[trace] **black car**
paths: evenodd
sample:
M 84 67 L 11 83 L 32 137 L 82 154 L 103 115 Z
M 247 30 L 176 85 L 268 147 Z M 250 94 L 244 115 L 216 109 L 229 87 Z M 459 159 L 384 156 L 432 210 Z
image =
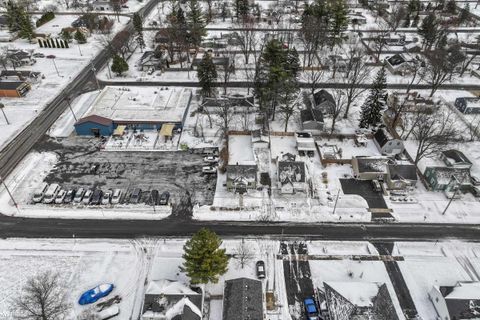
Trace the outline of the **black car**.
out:
M 129 199 L 129 203 L 136 204 L 140 203 L 142 191 L 140 188 L 135 188 L 132 192 Z
M 92 198 L 90 204 L 95 205 L 99 205 L 101 202 L 102 196 L 103 194 L 102 190 L 98 189 L 95 189 L 93 193 Z
M 167 191 L 166 191 L 162 193 L 159 200 L 159 204 L 162 205 L 168 205 L 170 196 L 170 193 Z
M 154 190 L 156 189 L 152 190 L 151 190 L 147 204 L 152 205 L 157 205 L 158 203 L 159 194 L 158 190 Z
M 76 190 L 74 189 L 69 189 L 66 194 L 64 200 L 62 201 L 66 204 L 72 203 L 75 195 Z
M 257 278 L 260 279 L 264 279 L 266 275 L 265 270 L 265 265 L 264 261 L 257 261 L 256 264 L 256 270 Z

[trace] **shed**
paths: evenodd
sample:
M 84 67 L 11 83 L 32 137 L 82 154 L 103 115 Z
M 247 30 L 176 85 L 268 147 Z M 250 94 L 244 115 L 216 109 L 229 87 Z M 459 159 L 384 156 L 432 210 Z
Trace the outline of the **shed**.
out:
M 405 189 L 406 187 L 410 187 L 415 185 L 417 181 L 416 166 L 412 164 L 389 164 L 387 167 L 387 179 L 386 181 L 389 189 Z
M 80 119 L 74 124 L 77 135 L 108 136 L 113 133 L 114 129 L 113 121 L 111 119 L 103 117 L 96 115 L 91 115 Z
M 357 179 L 366 180 L 376 180 L 374 179 L 383 180 L 386 178 L 387 172 L 387 166 L 389 159 L 384 157 L 362 157 L 358 156 L 352 158 L 352 167 L 354 174 Z
M 387 136 L 387 135 L 383 129 L 380 129 L 375 132 L 374 137 L 374 142 L 378 148 L 380 152 L 384 155 L 388 155 L 393 156 L 399 154 L 403 152 L 405 148 L 402 140 L 398 139 L 393 139 Z
M 327 110 L 331 109 L 332 105 L 335 106 L 335 101 L 332 95 L 327 91 L 323 89 L 321 89 L 313 94 L 312 105 L 315 109 L 326 110 Z
M 308 108 L 305 110 L 301 110 L 300 114 L 303 130 L 311 131 L 312 130 L 323 130 L 324 126 L 324 123 L 322 111 L 317 109 Z

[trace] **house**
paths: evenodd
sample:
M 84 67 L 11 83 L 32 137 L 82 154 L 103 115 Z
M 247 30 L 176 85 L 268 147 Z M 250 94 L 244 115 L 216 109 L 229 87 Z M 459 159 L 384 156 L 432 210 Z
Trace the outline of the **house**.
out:
M 262 283 L 258 280 L 247 278 L 235 278 L 237 279 L 226 280 L 225 283 L 223 298 L 223 320 L 264 320 L 263 307 L 263 300 Z
M 315 142 L 310 132 L 297 132 L 296 135 L 296 146 L 299 153 L 299 155 L 303 156 L 307 155 L 308 156 L 313 156 L 315 152 L 316 148 Z
M 308 108 L 300 111 L 300 116 L 302 124 L 302 129 L 306 131 L 319 131 L 323 130 L 324 126 L 324 121 L 322 111 L 318 109 Z
M 382 154 L 383 155 L 394 156 L 403 153 L 405 149 L 404 145 L 402 140 L 398 139 L 393 139 L 387 136 L 386 132 L 382 129 L 378 129 L 374 135 L 374 142 L 377 147 Z
M 279 161 L 277 166 L 278 168 L 278 181 L 280 192 L 284 194 L 292 194 L 298 191 L 305 191 L 306 175 L 305 165 L 304 162 L 298 161 Z
M 453 149 L 449 149 L 451 150 L 446 150 L 441 152 L 439 158 L 449 167 L 464 169 L 470 169 L 472 166 L 472 162 L 460 151 Z
M 454 104 L 457 109 L 461 112 L 465 114 L 476 114 L 480 113 L 480 97 L 460 97 L 456 99 Z
M 434 191 L 447 191 L 451 190 L 454 186 L 459 186 L 461 191 L 469 191 L 471 187 L 471 183 L 470 170 L 467 168 L 460 168 L 437 166 L 427 166 L 424 171 L 424 175 L 427 181 L 431 187 Z
M 26 95 L 26 94 L 31 88 L 30 84 L 24 81 L 5 81 L 1 80 L 0 83 L 0 97 L 22 97 Z
M 393 111 L 397 109 L 401 106 L 402 108 L 402 112 L 416 112 L 429 113 L 433 112 L 436 107 L 436 104 L 431 97 L 425 97 L 415 91 L 407 93 L 394 92 L 388 95 L 387 101 L 388 109 Z
M 335 101 L 332 95 L 327 91 L 323 89 L 318 91 L 313 94 L 313 97 L 311 97 L 311 104 L 313 108 L 313 109 L 317 109 L 326 112 L 331 109 L 335 107 Z
M 438 316 L 437 319 L 448 320 L 456 320 L 479 319 L 480 315 L 480 282 L 459 282 L 452 286 L 434 286 L 428 293 L 429 298 L 433 304 Z
M 75 124 L 75 130 L 77 135 L 89 135 L 98 136 L 111 136 L 114 130 L 114 125 L 111 119 L 96 115 L 90 115 L 85 117 L 78 120 Z
M 387 287 L 385 283 L 363 282 L 333 282 L 324 282 L 325 300 L 330 320 L 349 320 L 356 319 L 361 320 L 365 319 L 388 320 L 399 320 L 398 315 Z
M 374 157 L 354 156 L 351 161 L 354 175 L 357 179 L 364 180 L 385 180 L 388 174 L 387 170 L 387 166 L 389 162 L 389 159 L 385 157 Z
M 146 287 L 142 311 L 141 320 L 164 320 L 168 319 L 183 320 L 201 320 L 203 311 L 203 295 L 201 289 L 189 287 L 178 281 L 174 281 L 163 279 L 158 280 L 151 280 Z
M 0 74 L 1 81 L 2 80 L 15 80 L 26 81 L 30 83 L 35 83 L 39 82 L 42 78 L 42 74 L 40 72 L 36 72 L 24 70 L 2 70 Z
M 406 57 L 402 54 L 396 54 L 394 55 L 386 58 L 385 61 L 386 66 L 389 71 L 393 74 L 404 75 L 410 72 L 411 68 L 411 61 L 407 61 Z
M 90 3 L 91 7 L 92 5 L 93 10 L 100 11 L 113 11 L 114 9 L 113 7 L 114 3 L 119 3 L 117 4 L 121 6 L 123 5 L 128 1 L 126 0 L 111 1 L 103 0 L 96 0 Z
M 166 59 L 161 52 L 153 51 L 145 51 L 139 61 L 138 66 L 138 70 L 141 71 L 154 70 L 158 70 L 162 69 L 162 67 L 166 66 L 167 62 Z
M 399 163 L 393 164 L 387 164 L 387 173 L 386 182 L 389 189 L 394 190 L 405 189 L 409 187 L 414 187 L 417 181 L 416 166 L 409 163 L 405 164 Z
M 8 49 L 7 52 L 7 59 L 14 68 L 20 67 L 28 65 L 33 65 L 36 61 L 36 60 L 32 58 L 32 54 L 33 50 L 25 51 L 26 50 L 16 49 Z
M 226 184 L 227 190 L 232 191 L 238 193 L 245 193 L 249 189 L 255 189 L 257 186 L 257 165 L 240 165 L 227 165 L 226 170 L 227 177 L 226 180 Z

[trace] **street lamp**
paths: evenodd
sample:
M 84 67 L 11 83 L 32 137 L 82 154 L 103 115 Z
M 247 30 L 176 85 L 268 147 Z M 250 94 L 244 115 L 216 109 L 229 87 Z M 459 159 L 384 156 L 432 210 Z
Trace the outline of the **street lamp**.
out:
M 2 103 L 0 103 L 0 109 L 2 112 L 5 119 L 7 123 L 7 125 L 11 125 L 10 124 L 7 117 L 6 116 L 5 112 L 4 111 L 5 105 Z
M 56 56 L 54 55 L 49 55 L 45 58 L 51 59 L 52 61 L 58 76 L 60 77 L 60 75 L 57 67 L 55 61 Z
M 451 196 L 449 201 L 447 205 L 442 213 L 442 215 L 445 215 L 446 212 L 453 200 L 456 196 L 458 191 L 459 191 L 460 187 L 459 188 L 459 183 L 453 175 L 452 174 L 451 180 L 457 181 L 456 182 L 456 183 L 452 188 L 454 191 L 453 195 Z

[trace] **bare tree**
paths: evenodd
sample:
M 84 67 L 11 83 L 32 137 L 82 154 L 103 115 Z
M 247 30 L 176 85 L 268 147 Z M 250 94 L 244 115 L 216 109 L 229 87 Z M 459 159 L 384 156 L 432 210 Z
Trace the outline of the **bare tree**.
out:
M 247 16 L 242 19 L 239 19 L 237 26 L 242 30 L 236 31 L 236 40 L 237 38 L 239 48 L 243 55 L 245 60 L 245 65 L 249 64 L 250 58 L 249 60 L 251 54 L 256 55 L 257 35 L 254 30 L 255 22 L 254 17 L 250 16 Z
M 336 89 L 332 91 L 332 95 L 334 99 L 335 104 L 329 104 L 329 108 L 326 110 L 327 114 L 331 116 L 332 120 L 330 133 L 333 134 L 337 120 L 340 114 L 344 111 L 346 105 L 347 97 L 346 99 L 346 94 L 343 90 L 339 89 Z
M 393 32 L 396 32 L 402 21 L 406 18 L 407 14 L 407 9 L 404 4 L 400 3 L 397 3 L 392 6 L 391 5 L 391 10 L 387 19 L 387 22 Z
M 244 239 L 242 239 L 241 243 L 237 246 L 234 253 L 234 257 L 238 262 L 238 263 L 242 269 L 243 269 L 246 264 L 253 260 L 254 256 L 253 251 L 249 245 L 245 243 Z
M 219 126 L 220 136 L 221 138 L 226 137 L 227 133 L 228 133 L 229 127 L 233 119 L 234 115 L 234 108 L 228 99 L 220 99 L 219 102 L 219 107 L 217 107 L 218 113 L 217 112 L 218 118 L 217 125 Z
M 467 69 L 468 69 L 473 60 L 475 60 L 480 54 L 480 36 L 476 36 L 475 41 L 474 43 L 468 45 L 468 53 L 466 52 L 464 53 L 465 57 L 464 61 L 461 63 L 459 76 L 462 77 Z
M 220 51 L 220 55 L 224 60 L 224 62 L 219 72 L 221 78 L 223 83 L 224 95 L 228 94 L 227 93 L 227 87 L 232 75 L 235 74 L 235 68 L 236 54 L 234 50 L 233 50 L 229 47 L 226 48 Z
M 46 271 L 28 279 L 26 285 L 23 287 L 21 295 L 14 300 L 12 306 L 12 313 L 15 319 L 20 320 L 63 320 L 69 311 L 70 307 L 67 302 L 66 287 L 61 281 L 58 273 L 54 273 L 50 271 Z
M 318 86 L 319 83 L 323 80 L 326 73 L 326 68 L 322 65 L 320 56 L 318 55 L 313 56 L 310 61 L 310 65 L 304 66 L 303 71 L 301 75 L 305 81 L 309 84 L 310 89 L 310 93 L 313 95 Z
M 117 18 L 117 21 L 120 22 L 120 18 L 119 18 L 121 10 L 122 9 L 120 0 L 110 0 L 110 5 Z
M 4 46 L 0 47 L 0 64 L 3 66 L 4 70 L 7 70 L 8 68 L 9 59 L 8 48 L 7 46 Z
M 471 115 L 465 116 L 465 120 L 468 128 L 469 138 L 470 141 L 472 142 L 478 139 L 478 137 L 480 133 L 480 115 L 478 114 L 474 114 L 476 115 Z
M 457 67 L 465 60 L 465 56 L 460 52 L 458 44 L 447 48 L 438 48 L 424 53 L 426 57 L 426 81 L 431 87 L 430 97 L 432 97 L 439 87 L 444 84 L 447 80 L 451 80 Z
M 379 26 L 377 30 L 371 34 L 372 38 L 371 37 L 371 42 L 373 42 L 373 48 L 375 55 L 376 60 L 380 62 L 380 57 L 387 45 L 387 38 L 389 37 L 390 33 L 390 29 L 389 25 L 385 22 L 379 22 L 378 25 Z
M 439 108 L 432 113 L 422 112 L 417 112 L 413 113 L 413 125 L 411 132 L 418 146 L 417 147 L 414 163 L 417 165 L 420 160 L 426 157 L 430 157 L 443 149 L 454 141 L 458 132 L 456 128 L 455 116 L 451 110 L 443 110 Z
M 345 106 L 345 110 L 343 118 L 348 118 L 348 114 L 351 106 L 353 102 L 357 100 L 362 93 L 368 89 L 360 84 L 364 84 L 368 78 L 371 72 L 371 68 L 366 64 L 365 59 L 365 52 L 358 47 L 352 47 L 347 54 L 346 75 L 345 73 L 344 82 L 346 86 L 345 94 L 346 98 Z

